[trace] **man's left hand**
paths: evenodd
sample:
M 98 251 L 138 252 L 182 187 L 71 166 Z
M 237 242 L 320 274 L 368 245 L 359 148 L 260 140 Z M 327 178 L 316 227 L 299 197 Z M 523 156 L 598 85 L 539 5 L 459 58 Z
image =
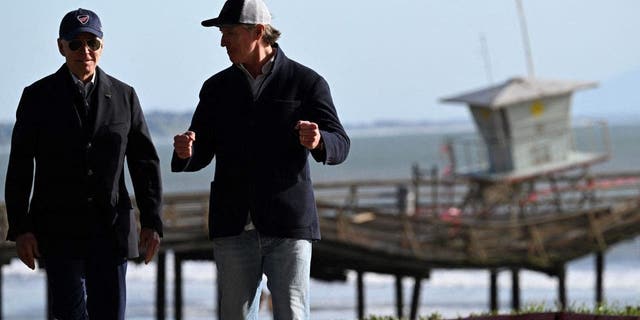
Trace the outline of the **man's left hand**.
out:
M 317 148 L 320 144 L 321 135 L 319 129 L 318 124 L 309 121 L 299 120 L 296 125 L 294 130 L 298 130 L 300 144 L 310 150 Z
M 155 230 L 147 228 L 143 228 L 140 233 L 140 240 L 139 247 L 145 254 L 145 264 L 148 264 L 153 258 L 158 251 L 160 247 L 160 236 Z

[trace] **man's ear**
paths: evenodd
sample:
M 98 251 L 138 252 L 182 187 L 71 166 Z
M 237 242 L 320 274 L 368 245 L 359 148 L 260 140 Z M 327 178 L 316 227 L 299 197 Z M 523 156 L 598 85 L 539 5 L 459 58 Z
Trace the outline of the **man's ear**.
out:
M 62 41 L 62 39 L 58 38 L 57 41 L 59 51 L 62 56 L 65 56 L 63 48 L 64 44 Z
M 258 40 L 261 39 L 264 34 L 265 26 L 260 24 L 257 24 L 254 30 L 255 31 L 255 35 Z

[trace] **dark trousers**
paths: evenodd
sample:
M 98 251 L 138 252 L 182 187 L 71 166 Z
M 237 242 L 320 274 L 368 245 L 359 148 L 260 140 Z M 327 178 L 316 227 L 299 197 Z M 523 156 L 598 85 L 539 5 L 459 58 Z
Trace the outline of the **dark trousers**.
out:
M 57 254 L 45 255 L 43 259 L 47 275 L 51 307 L 55 319 L 66 320 L 124 320 L 126 301 L 126 278 L 127 260 L 122 257 L 116 257 L 112 253 L 110 242 L 103 239 L 93 239 L 89 254 L 84 258 L 68 257 Z

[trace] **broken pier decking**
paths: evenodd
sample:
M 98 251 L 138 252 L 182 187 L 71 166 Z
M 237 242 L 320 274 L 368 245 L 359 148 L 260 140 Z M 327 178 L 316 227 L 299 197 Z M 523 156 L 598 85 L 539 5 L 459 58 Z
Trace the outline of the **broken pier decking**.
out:
M 485 201 L 469 201 L 469 180 L 447 180 L 414 178 L 405 180 L 360 181 L 315 184 L 323 239 L 313 245 L 312 277 L 325 280 L 346 280 L 346 270 L 357 271 L 359 308 L 357 316 L 364 316 L 363 273 L 370 272 L 394 275 L 399 285 L 404 276 L 416 279 L 410 317 L 416 317 L 420 292 L 420 280 L 428 278 L 431 269 L 487 269 L 491 271 L 491 309 L 497 309 L 496 274 L 499 270 L 512 270 L 514 283 L 512 307 L 519 308 L 517 269 L 540 271 L 559 278 L 559 302 L 566 302 L 564 280 L 565 264 L 574 259 L 596 252 L 596 268 L 601 274 L 603 266 L 603 253 L 613 244 L 640 234 L 639 183 L 640 173 L 609 173 L 591 177 L 587 180 L 568 177 L 554 177 L 551 182 L 534 186 L 498 186 L 484 193 Z M 194 194 L 165 195 L 163 216 L 166 228 L 158 263 L 157 319 L 165 319 L 165 252 L 172 251 L 176 260 L 174 295 L 176 319 L 181 319 L 182 301 L 181 260 L 212 259 L 212 247 L 207 235 L 208 192 Z M 14 257 L 13 244 L 1 243 L 0 252 L 5 263 Z M 403 316 L 402 287 L 398 285 L 396 295 L 399 316 Z M 597 300 L 602 301 L 602 276 L 596 276 Z M 6 219 L 2 227 L 6 231 Z M 578 181 L 589 181 L 586 185 Z

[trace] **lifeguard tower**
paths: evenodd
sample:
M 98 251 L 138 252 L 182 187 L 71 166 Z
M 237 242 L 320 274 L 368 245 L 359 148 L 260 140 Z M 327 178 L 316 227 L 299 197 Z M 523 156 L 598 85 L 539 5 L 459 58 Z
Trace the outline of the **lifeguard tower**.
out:
M 607 160 L 611 156 L 605 122 L 594 123 L 583 128 L 579 138 L 583 140 L 579 149 L 573 130 L 571 118 L 571 105 L 573 93 L 578 90 L 596 87 L 595 82 L 543 80 L 531 77 L 510 79 L 500 84 L 443 99 L 442 102 L 458 102 L 467 103 L 482 141 L 476 138 L 447 142 L 453 173 L 467 178 L 473 183 L 467 202 L 479 202 L 485 207 L 514 200 L 521 200 L 536 190 L 535 180 L 546 180 L 549 188 L 558 188 L 554 182 L 554 174 L 580 168 L 586 173 L 590 165 Z M 523 194 L 522 184 L 528 186 Z

